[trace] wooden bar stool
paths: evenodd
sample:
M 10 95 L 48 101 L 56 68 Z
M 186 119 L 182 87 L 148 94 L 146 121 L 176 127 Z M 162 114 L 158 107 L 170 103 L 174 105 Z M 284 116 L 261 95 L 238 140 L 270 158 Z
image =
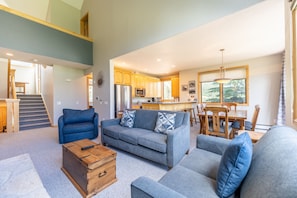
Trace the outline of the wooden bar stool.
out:
M 187 108 L 183 110 L 185 111 L 183 112 L 189 112 L 190 114 L 190 123 L 192 127 L 193 125 L 194 120 L 196 125 L 197 123 L 197 121 L 195 113 L 194 108 Z

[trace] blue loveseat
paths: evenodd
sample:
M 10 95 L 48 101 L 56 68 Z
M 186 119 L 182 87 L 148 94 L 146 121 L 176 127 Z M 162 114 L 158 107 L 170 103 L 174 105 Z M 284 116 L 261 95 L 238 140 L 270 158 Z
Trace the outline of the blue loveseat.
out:
M 63 109 L 63 115 L 59 117 L 58 121 L 59 139 L 59 143 L 61 144 L 78 140 L 87 138 L 89 139 L 93 139 L 97 137 L 98 135 L 98 115 L 94 110 L 94 108 L 89 108 L 91 109 L 81 110 L 67 109 Z
M 189 150 L 190 146 L 190 130 L 189 113 L 185 112 L 178 112 L 151 110 L 145 110 L 139 109 L 135 110 L 134 121 L 131 128 L 121 125 L 121 120 L 119 118 L 101 121 L 101 138 L 102 144 L 112 146 L 150 160 L 167 166 L 170 168 L 177 164 Z M 159 113 L 176 114 L 174 121 L 174 130 L 167 133 L 154 132 L 158 118 Z
M 239 175 L 244 176 L 235 191 L 229 196 L 219 196 L 222 197 L 231 197 L 250 198 L 259 197 L 263 198 L 282 197 L 296 197 L 297 193 L 297 136 L 297 131 L 291 128 L 283 126 L 284 127 L 273 127 L 256 143 L 252 146 L 252 150 L 243 150 L 252 153 L 248 171 L 246 175 L 241 175 L 243 172 L 236 172 L 240 174 L 231 174 L 229 176 L 237 179 Z M 225 154 L 232 144 L 231 140 L 215 137 L 202 135 L 198 135 L 197 140 L 197 147 L 177 165 L 164 175 L 158 182 L 144 176 L 139 178 L 132 182 L 131 187 L 131 194 L 132 198 L 147 198 L 152 197 L 165 198 L 170 197 L 179 198 L 218 197 L 218 172 L 221 168 Z M 241 168 L 245 164 L 234 161 L 231 165 L 237 164 L 236 168 L 229 167 L 230 173 L 234 173 L 233 171 L 237 168 Z M 225 184 L 223 193 L 229 191 L 234 183 L 230 182 Z M 245 139 L 244 144 L 248 142 Z

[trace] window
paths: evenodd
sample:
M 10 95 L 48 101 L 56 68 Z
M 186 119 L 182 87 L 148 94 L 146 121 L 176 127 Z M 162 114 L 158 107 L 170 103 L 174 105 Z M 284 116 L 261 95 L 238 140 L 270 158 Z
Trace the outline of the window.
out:
M 220 84 L 212 80 L 218 77 L 219 70 L 207 71 L 198 73 L 199 90 L 199 94 L 200 102 L 205 103 L 215 103 L 230 102 L 234 102 L 242 104 L 247 104 L 248 94 L 247 86 L 248 82 L 248 66 L 240 66 L 238 67 L 226 68 L 226 77 L 233 79 L 229 82 L 224 84 Z

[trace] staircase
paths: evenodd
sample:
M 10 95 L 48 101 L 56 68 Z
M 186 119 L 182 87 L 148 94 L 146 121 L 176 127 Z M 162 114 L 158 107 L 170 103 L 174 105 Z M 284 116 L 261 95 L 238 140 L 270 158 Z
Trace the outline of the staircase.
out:
M 30 95 L 21 94 L 17 95 L 17 98 L 20 99 L 19 110 L 19 123 L 20 131 L 25 130 L 38 128 L 42 128 L 51 126 L 51 124 L 41 95 Z

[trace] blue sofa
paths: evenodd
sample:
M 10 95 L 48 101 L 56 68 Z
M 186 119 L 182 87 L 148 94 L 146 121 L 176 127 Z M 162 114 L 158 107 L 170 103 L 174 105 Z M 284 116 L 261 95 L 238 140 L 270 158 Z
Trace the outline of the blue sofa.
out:
M 59 139 L 59 143 L 61 144 L 87 138 L 89 139 L 93 139 L 97 137 L 98 135 L 98 115 L 94 110 L 94 108 L 89 108 L 91 109 L 81 110 L 67 109 L 63 109 L 63 115 L 59 117 L 58 122 Z
M 121 119 L 118 118 L 114 119 L 101 121 L 101 138 L 102 144 L 112 146 L 136 155 L 150 160 L 167 166 L 170 168 L 177 164 L 189 150 L 190 146 L 190 130 L 189 113 L 185 112 L 178 112 L 136 109 L 134 117 L 134 122 L 131 128 L 121 125 Z M 158 118 L 158 112 L 162 113 L 175 114 L 174 128 L 175 129 L 167 133 L 154 132 Z
M 247 173 L 234 193 L 226 197 L 254 198 L 253 197 L 269 198 L 274 197 L 297 197 L 297 131 L 291 128 L 283 126 L 284 127 L 273 127 L 256 143 L 252 146 L 251 153 L 251 162 Z M 219 197 L 217 193 L 217 188 L 218 170 L 220 169 L 221 163 L 229 146 L 231 140 L 209 136 L 199 135 L 197 138 L 197 147 L 184 159 L 176 166 L 164 175 L 158 182 L 144 176 L 139 178 L 132 182 L 131 187 L 131 192 L 132 198 L 139 198 L 156 197 L 160 198 L 175 197 L 173 198 L 181 197 L 186 198 L 205 197 L 210 198 L 215 197 Z M 239 168 L 243 165 L 239 163 Z

